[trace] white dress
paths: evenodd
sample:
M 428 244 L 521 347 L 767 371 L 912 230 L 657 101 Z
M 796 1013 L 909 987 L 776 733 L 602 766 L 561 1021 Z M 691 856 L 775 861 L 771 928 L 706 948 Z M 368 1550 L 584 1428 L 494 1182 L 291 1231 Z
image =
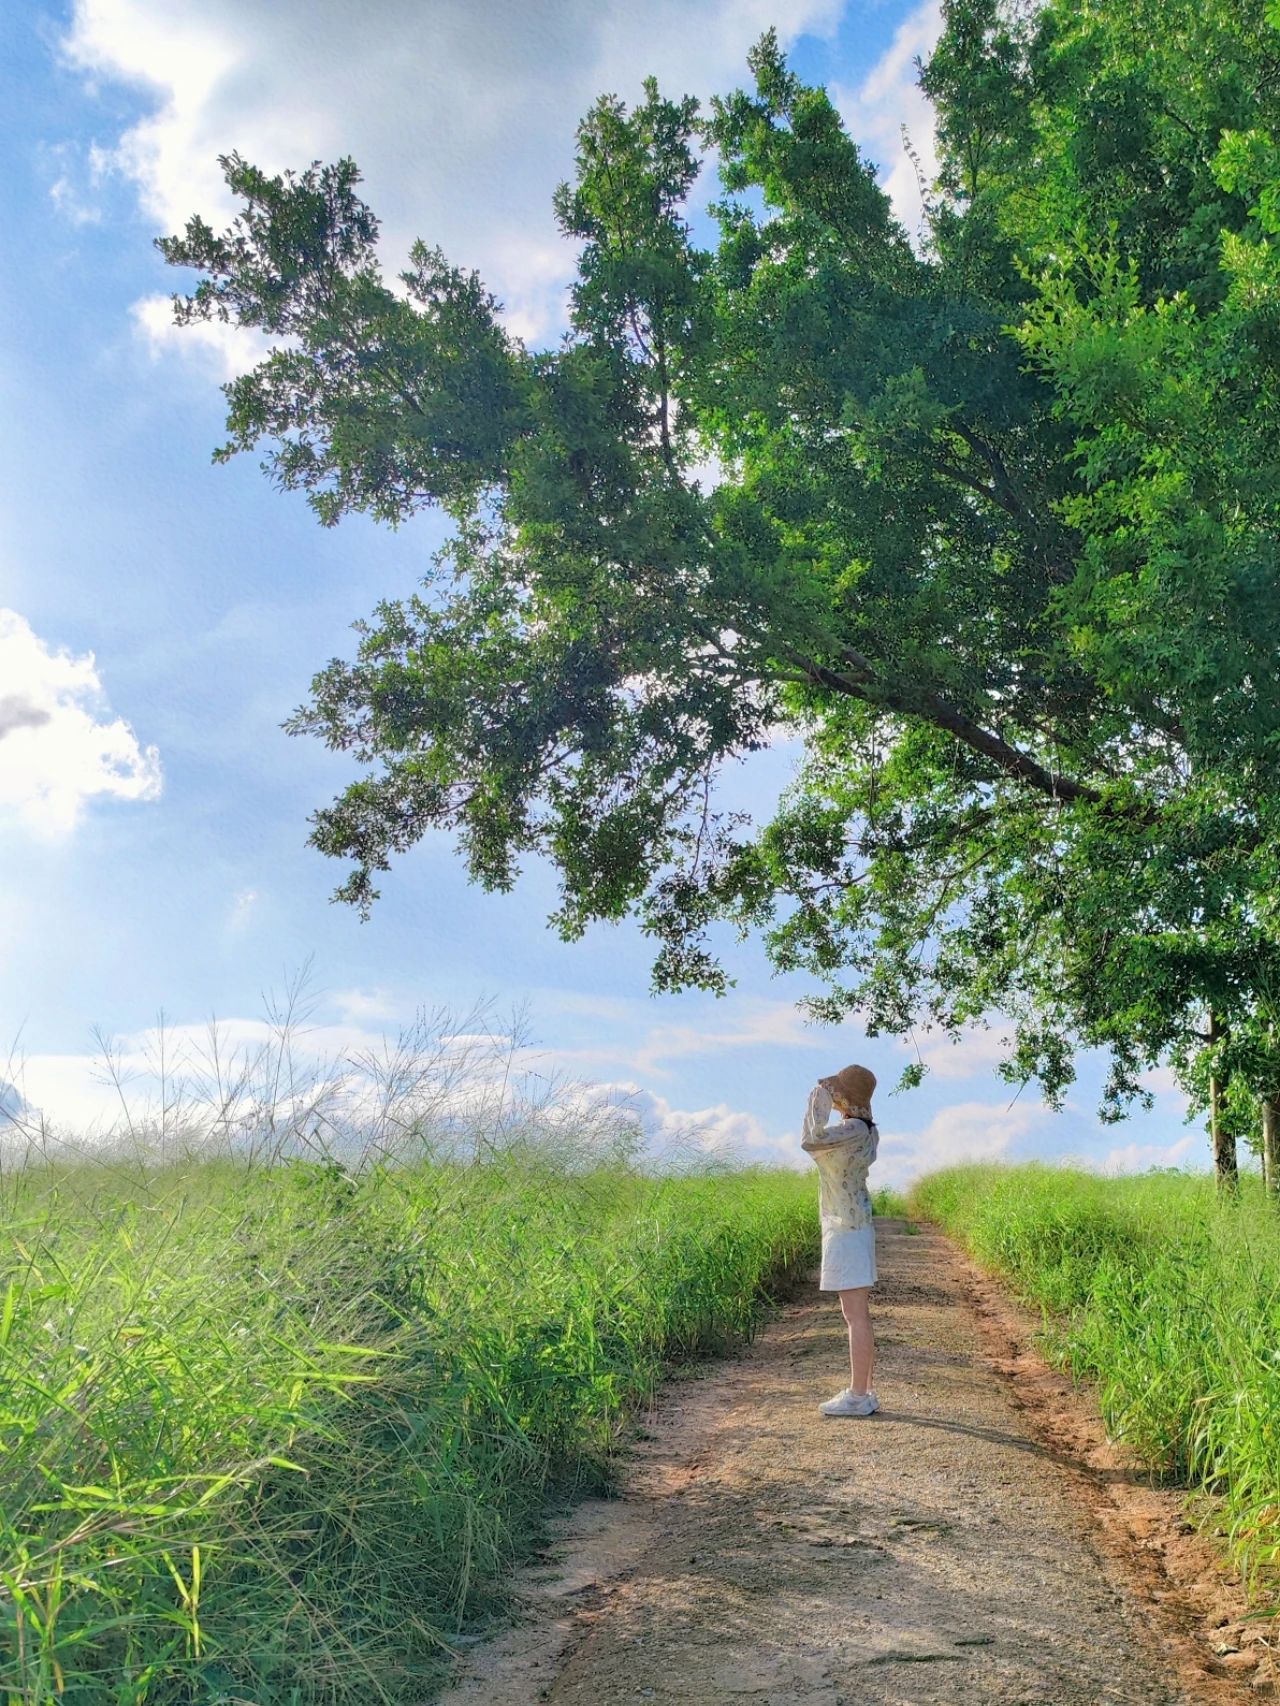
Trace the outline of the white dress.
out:
M 879 1135 L 876 1125 L 855 1117 L 827 1126 L 832 1107 L 830 1093 L 820 1084 L 810 1094 L 804 1121 L 802 1146 L 811 1154 L 819 1169 L 822 1258 L 819 1288 L 826 1292 L 873 1285 L 877 1278 L 874 1229 L 871 1204 L 867 1188 L 867 1173 L 877 1153 Z

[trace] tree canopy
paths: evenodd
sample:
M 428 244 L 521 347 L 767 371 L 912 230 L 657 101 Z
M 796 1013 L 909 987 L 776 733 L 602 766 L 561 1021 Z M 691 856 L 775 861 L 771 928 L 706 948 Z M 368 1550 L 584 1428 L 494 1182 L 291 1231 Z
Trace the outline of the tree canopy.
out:
M 726 988 L 711 928 L 759 931 L 775 966 L 814 974 L 813 1013 L 901 1033 L 919 1021 L 953 1030 L 995 1009 L 1015 1024 L 1008 1074 L 1063 1093 L 1077 1042 L 1105 1045 L 1114 1061 L 1107 1113 L 1139 1093 L 1140 1070 L 1171 1050 L 1189 1075 L 1237 1071 L 1264 1094 L 1280 1072 L 1271 1029 L 1280 998 L 1277 861 L 1280 418 L 1280 10 L 1259 0 L 1054 0 L 1033 10 L 992 0 L 946 0 L 942 36 L 921 77 L 936 114 L 942 168 L 913 241 L 823 88 L 803 85 L 769 33 L 750 55 L 751 84 L 702 108 L 648 83 L 638 106 L 603 96 L 578 128 L 575 177 L 555 195 L 555 220 L 579 247 L 565 336 L 550 350 L 523 346 L 478 277 L 420 243 L 390 285 L 351 160 L 271 178 L 233 154 L 222 163 L 243 211 L 221 236 L 197 217 L 161 251 L 203 276 L 176 313 L 259 328 L 277 342 L 263 362 L 228 386 L 228 455 L 262 446 L 274 482 L 304 494 L 327 526 L 356 510 L 397 526 L 427 504 L 448 512 L 454 531 L 416 597 L 382 604 L 360 627 L 356 655 L 323 668 L 291 726 L 348 753 L 366 770 L 314 818 L 314 845 L 353 865 L 339 895 L 367 909 L 382 873 L 431 826 L 453 830 L 475 882 L 509 889 L 525 852 L 551 859 L 561 882 L 553 925 L 570 940 L 596 920 L 635 915 L 655 941 L 654 989 Z M 803 737 L 804 763 L 769 822 L 717 809 L 716 773 L 781 728 Z M 707 152 L 719 163 L 713 243 L 696 242 L 691 207 Z

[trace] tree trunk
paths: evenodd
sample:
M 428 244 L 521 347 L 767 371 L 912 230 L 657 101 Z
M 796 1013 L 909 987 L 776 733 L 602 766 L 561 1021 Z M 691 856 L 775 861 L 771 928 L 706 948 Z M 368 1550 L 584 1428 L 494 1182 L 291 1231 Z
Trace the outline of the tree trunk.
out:
M 1265 1192 L 1273 1200 L 1280 1199 L 1280 1092 L 1273 1092 L 1260 1098 L 1262 1135 L 1262 1163 Z
M 1238 1192 L 1238 1171 L 1236 1139 L 1227 1128 L 1223 1119 L 1222 1099 L 1224 1084 L 1216 1074 L 1210 1078 L 1210 1132 L 1217 1186 L 1220 1196 Z M 1222 1032 L 1216 1017 L 1209 1015 L 1209 1039 L 1211 1044 L 1221 1039 Z
M 1238 1189 L 1237 1145 L 1234 1134 L 1224 1126 L 1221 1107 L 1222 1085 L 1216 1077 L 1210 1081 L 1211 1110 L 1210 1117 L 1210 1129 L 1217 1186 L 1220 1194 L 1234 1194 Z

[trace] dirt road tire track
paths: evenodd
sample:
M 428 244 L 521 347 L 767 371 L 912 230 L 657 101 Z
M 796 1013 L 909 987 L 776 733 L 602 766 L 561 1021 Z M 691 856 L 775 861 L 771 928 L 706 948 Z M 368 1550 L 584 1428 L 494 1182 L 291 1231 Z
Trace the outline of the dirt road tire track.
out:
M 670 1384 L 638 1432 L 623 1469 L 621 1498 L 586 1501 L 563 1524 L 544 1562 L 520 1577 L 521 1624 L 472 1652 L 443 1706 L 674 1706 L 1103 1706 L 1223 1706 L 1261 1697 L 1243 1678 L 1215 1674 L 1188 1584 L 1162 1598 L 1160 1560 L 1126 1558 L 1125 1490 L 1158 1500 L 1109 1456 L 1102 1437 L 1068 1436 L 1088 1406 L 1034 1356 L 1024 1320 L 936 1231 L 878 1222 L 881 1283 L 875 1295 L 882 1414 L 865 1421 L 824 1419 L 816 1404 L 841 1384 L 842 1330 L 834 1301 L 805 1286 L 743 1354 Z M 1204 1558 L 1189 1541 L 1183 1571 L 1204 1578 Z

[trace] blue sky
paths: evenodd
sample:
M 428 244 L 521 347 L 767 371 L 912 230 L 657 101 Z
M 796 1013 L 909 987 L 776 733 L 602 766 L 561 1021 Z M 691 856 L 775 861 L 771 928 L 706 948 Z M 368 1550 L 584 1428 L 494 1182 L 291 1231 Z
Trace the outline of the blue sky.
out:
M 807 1089 L 817 1073 L 863 1059 L 890 1088 L 912 1047 L 803 1023 L 793 1007 L 807 980 L 773 975 L 758 944 L 724 943 L 737 986 L 727 998 L 647 995 L 651 947 L 632 924 L 599 927 L 567 946 L 545 927 L 557 895 L 552 872 L 531 860 L 512 895 L 471 890 L 447 838 L 432 836 L 392 872 L 370 923 L 328 900 L 341 870 L 306 846 L 307 816 L 348 778 L 348 763 L 279 729 L 322 662 L 351 648 L 350 623 L 383 597 L 407 592 L 442 535 L 432 517 L 394 534 L 357 521 L 323 531 L 300 500 L 273 493 L 251 459 L 213 467 L 224 418 L 218 383 L 253 354 L 229 334 L 171 328 L 166 293 L 181 286 L 150 245 L 198 209 L 216 224 L 227 212 L 215 156 L 234 148 L 272 170 L 349 153 L 362 165 L 392 271 L 418 234 L 480 270 L 523 336 L 555 337 L 571 258 L 553 229 L 550 192 L 570 168 L 575 121 L 602 89 L 633 98 L 649 70 L 669 89 L 705 95 L 741 80 L 747 46 L 774 22 L 803 74 L 826 82 L 910 224 L 918 213 L 900 125 L 927 161 L 930 137 L 911 62 L 936 31 L 936 7 L 818 0 L 543 0 L 379 0 L 89 0 L 45 7 L 27 0 L 0 19 L 7 242 L 0 263 L 4 385 L 0 653 L 0 1059 L 15 1043 L 29 1100 L 80 1127 L 111 1118 L 90 1029 L 101 1026 L 139 1063 L 158 1011 L 189 1027 L 214 1014 L 249 1033 L 263 994 L 312 957 L 321 1037 L 336 1050 L 361 1046 L 422 1008 L 526 1010 L 533 1070 L 571 1074 L 634 1106 L 655 1144 L 692 1127 L 756 1157 L 793 1159 Z M 957 1049 L 915 1039 L 933 1069 L 921 1090 L 879 1099 L 886 1180 L 956 1155 L 1072 1154 L 1109 1167 L 1204 1160 L 1204 1145 L 1163 1073 L 1153 1113 L 1105 1130 L 1092 1117 L 1099 1075 L 1087 1062 L 1069 1108 L 1057 1116 L 996 1079 L 992 1035 Z M 722 801 L 764 814 L 791 772 L 797 749 L 780 744 L 723 777 Z

